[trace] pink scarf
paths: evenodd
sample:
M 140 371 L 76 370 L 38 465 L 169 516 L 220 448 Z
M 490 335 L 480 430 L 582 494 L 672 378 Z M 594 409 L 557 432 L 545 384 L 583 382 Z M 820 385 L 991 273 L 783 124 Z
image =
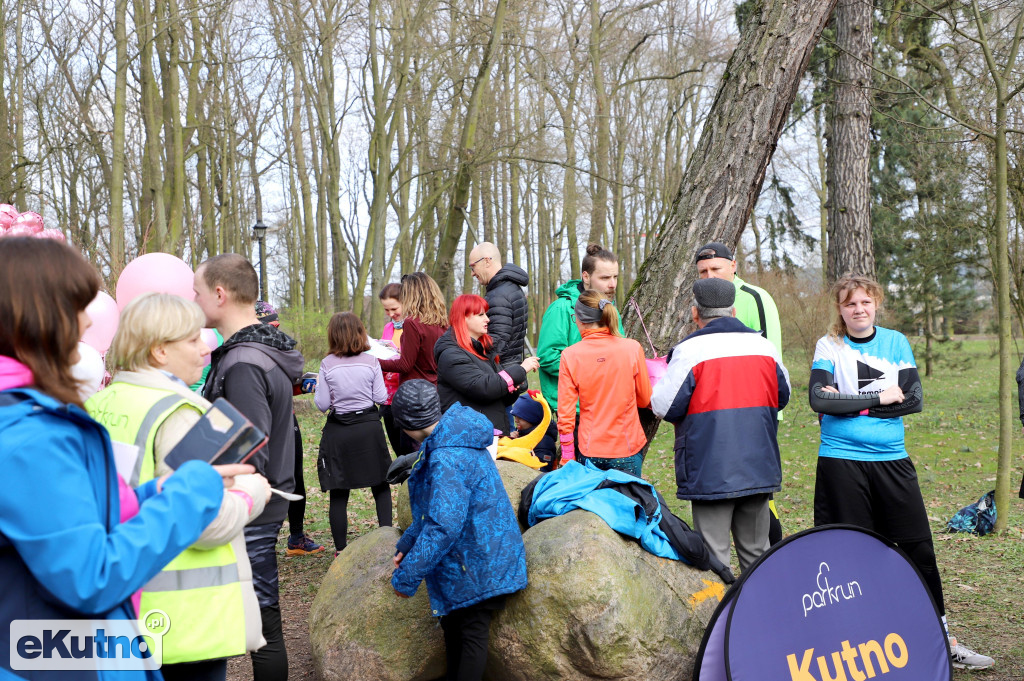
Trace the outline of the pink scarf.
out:
M 4 356 L 0 356 L 0 390 L 4 390 L 23 387 L 31 385 L 34 379 L 30 369 L 25 365 L 12 357 Z

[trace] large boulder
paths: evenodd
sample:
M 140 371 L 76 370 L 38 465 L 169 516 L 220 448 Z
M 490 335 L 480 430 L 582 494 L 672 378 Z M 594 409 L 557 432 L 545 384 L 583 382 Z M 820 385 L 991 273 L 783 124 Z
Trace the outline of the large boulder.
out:
M 427 681 L 443 677 L 445 669 L 443 636 L 431 614 L 425 587 L 421 585 L 416 595 L 409 599 L 398 598 L 390 583 L 393 570 L 392 559 L 400 532 L 390 527 L 381 527 L 355 540 L 335 559 L 323 581 L 310 611 L 309 625 L 315 674 L 317 678 L 326 681 Z
M 529 581 L 527 589 L 510 597 L 492 621 L 487 676 L 488 681 L 520 681 L 606 679 L 648 681 L 689 679 L 702 635 L 726 588 L 714 573 L 698 571 L 678 561 L 659 558 L 643 550 L 636 542 L 621 537 L 596 515 L 582 510 L 541 522 L 524 533 Z
M 518 512 L 521 492 L 531 481 L 539 475 L 538 471 L 517 462 L 505 460 L 497 460 L 496 464 L 513 507 Z M 407 483 L 399 487 L 396 500 L 396 523 L 403 531 L 411 526 L 412 517 Z

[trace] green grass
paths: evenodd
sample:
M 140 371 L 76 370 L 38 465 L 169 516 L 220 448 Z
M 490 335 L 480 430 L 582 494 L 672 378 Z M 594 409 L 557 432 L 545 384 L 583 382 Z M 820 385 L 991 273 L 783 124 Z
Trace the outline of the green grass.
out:
M 969 646 L 996 659 L 996 668 L 981 673 L 986 681 L 1024 679 L 1024 615 L 1020 596 L 1024 588 L 1024 504 L 1015 494 L 1021 476 L 1019 455 L 1014 457 L 1013 494 L 1007 533 L 986 537 L 944 534 L 945 522 L 960 508 L 995 487 L 998 435 L 997 383 L 998 363 L 991 340 L 967 340 L 958 347 L 944 350 L 947 360 L 938 362 L 933 376 L 924 378 L 925 412 L 905 419 L 908 449 L 916 465 L 934 537 L 951 631 Z M 776 497 L 784 530 L 788 534 L 812 527 L 814 479 L 819 435 L 816 415 L 808 408 L 806 396 L 810 359 L 795 352 L 785 355 L 793 386 L 793 399 L 780 426 L 779 437 L 783 460 L 783 489 Z M 313 557 L 281 560 L 282 588 L 296 591 L 307 608 L 334 555 L 327 519 L 327 495 L 320 492 L 316 476 L 316 453 L 323 417 L 317 413 L 309 396 L 295 400 L 305 443 L 305 466 L 308 495 L 307 530 L 330 551 Z M 671 426 L 663 425 L 653 442 L 644 469 L 644 476 L 655 484 L 679 516 L 690 522 L 689 504 L 675 500 Z M 375 512 L 369 490 L 353 491 L 349 505 L 350 541 L 376 526 Z M 957 681 L 968 678 L 968 673 L 956 672 Z M 1015 445 L 1019 446 L 1019 430 L 1015 427 Z M 924 350 L 915 345 L 915 352 L 919 359 Z

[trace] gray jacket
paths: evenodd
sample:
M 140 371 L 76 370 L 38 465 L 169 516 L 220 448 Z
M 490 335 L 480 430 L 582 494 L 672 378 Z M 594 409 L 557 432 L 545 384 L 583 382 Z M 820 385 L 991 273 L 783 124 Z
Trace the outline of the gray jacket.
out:
M 295 443 L 293 425 L 293 387 L 303 373 L 304 359 L 295 348 L 295 341 L 273 326 L 257 324 L 239 330 L 212 353 L 211 368 L 202 395 L 211 402 L 219 397 L 226 398 L 255 425 L 269 435 L 269 442 L 249 460 L 266 479 L 272 487 L 289 493 L 294 490 Z M 282 522 L 287 514 L 288 501 L 275 495 L 267 505 L 262 515 L 250 524 L 261 525 Z

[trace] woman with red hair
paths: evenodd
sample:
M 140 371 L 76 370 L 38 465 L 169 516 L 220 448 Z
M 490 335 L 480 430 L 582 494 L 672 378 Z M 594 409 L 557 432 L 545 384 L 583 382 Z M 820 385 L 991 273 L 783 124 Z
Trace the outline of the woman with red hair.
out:
M 485 299 L 476 295 L 466 294 L 455 298 L 449 313 L 449 328 L 438 340 L 434 347 L 434 355 L 437 365 L 437 388 L 443 412 L 457 401 L 487 416 L 496 430 L 506 435 L 510 429 L 505 409 L 516 400 L 518 388 L 526 385 L 528 371 L 537 371 L 539 364 L 536 357 L 528 357 L 521 364 L 502 368 L 499 356 L 494 352 L 492 338 L 487 334 L 488 322 L 488 305 Z

